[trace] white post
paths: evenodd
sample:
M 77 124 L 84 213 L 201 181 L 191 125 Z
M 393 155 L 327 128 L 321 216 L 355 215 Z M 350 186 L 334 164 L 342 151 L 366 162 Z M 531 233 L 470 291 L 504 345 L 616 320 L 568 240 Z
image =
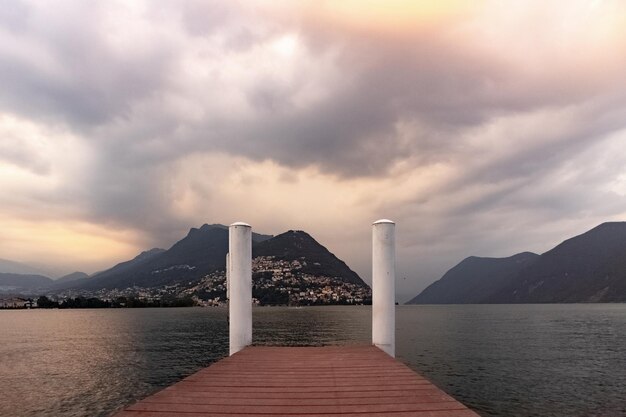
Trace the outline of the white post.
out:
M 229 253 L 227 253 L 226 256 L 226 266 L 225 270 L 226 276 L 225 274 L 226 294 L 226 299 L 228 302 L 230 295 L 230 282 L 229 278 L 230 272 L 230 260 Z
M 230 356 L 252 343 L 252 274 L 251 263 L 252 251 L 251 226 L 245 223 L 238 222 L 229 226 L 229 258 L 228 265 L 229 309 L 229 334 Z
M 395 224 L 392 220 L 382 219 L 373 223 L 372 270 L 372 340 L 373 344 L 395 358 Z

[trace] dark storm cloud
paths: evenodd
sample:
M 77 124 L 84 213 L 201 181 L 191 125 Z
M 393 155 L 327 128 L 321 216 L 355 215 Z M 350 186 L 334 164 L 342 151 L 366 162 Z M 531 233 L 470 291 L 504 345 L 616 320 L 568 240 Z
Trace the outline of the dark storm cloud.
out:
M 156 107 L 166 94 L 180 94 L 173 80 L 186 76 L 181 71 L 180 41 L 174 43 L 167 34 L 153 31 L 148 42 L 128 38 L 123 40 L 130 48 L 112 46 L 108 38 L 111 27 L 105 24 L 106 8 L 69 3 L 59 8 L 78 18 L 69 21 L 62 13 L 38 15 L 31 11 L 29 19 L 23 19 L 20 34 L 9 35 L 40 52 L 43 64 L 20 56 L 0 61 L 0 74 L 7 86 L 0 99 L 4 107 L 34 117 L 61 117 L 88 135 L 99 126 L 121 122 L 145 127 L 134 130 L 135 137 L 104 138 L 103 141 L 119 141 L 129 167 L 143 164 L 143 158 L 176 158 L 187 153 L 220 150 L 261 160 L 269 158 L 291 167 L 314 165 L 340 176 L 382 175 L 396 161 L 415 155 L 415 161 L 431 162 L 458 150 L 459 137 L 463 132 L 504 114 L 581 101 L 588 96 L 579 88 L 565 89 L 568 84 L 549 79 L 525 80 L 520 72 L 502 60 L 448 39 L 438 32 L 381 37 L 376 34 L 341 32 L 340 40 L 321 34 L 330 30 L 306 23 L 282 29 L 300 33 L 306 49 L 325 51 L 340 41 L 336 62 L 341 78 L 330 81 L 332 93 L 323 100 L 305 108 L 294 108 L 292 100 L 303 80 L 296 78 L 292 83 L 261 78 L 252 87 L 238 86 L 255 114 L 238 120 L 241 109 L 232 109 L 232 117 L 222 118 L 208 113 L 204 121 L 185 122 L 173 117 L 164 106 L 155 114 L 137 115 L 136 108 L 146 103 Z M 245 31 L 244 49 L 249 49 L 276 34 L 278 25 L 271 22 L 254 22 L 241 6 L 212 2 L 188 4 L 178 9 L 168 3 L 149 12 L 160 20 L 166 11 L 186 35 L 209 39 L 221 36 L 229 45 Z M 217 81 L 202 79 L 210 83 L 196 87 L 210 97 Z M 401 136 L 396 127 L 408 122 L 416 129 Z M 145 150 L 157 142 L 156 154 Z M 326 45 L 320 46 L 319 39 L 325 39 Z
M 417 118 L 440 129 L 453 129 L 457 126 L 480 122 L 482 109 L 455 111 L 468 104 L 464 101 L 481 94 L 476 78 L 484 75 L 471 73 L 466 67 L 460 72 L 455 51 L 428 53 L 436 49 L 424 39 L 403 40 L 403 44 L 391 46 L 372 40 L 353 39 L 336 64 L 342 67 L 342 79 L 332 86 L 333 94 L 312 108 L 290 111 L 290 99 L 297 86 L 272 85 L 271 80 L 262 80 L 249 91 L 243 92 L 256 112 L 255 117 L 238 124 L 235 110 L 233 119 L 215 120 L 208 114 L 209 124 L 196 123 L 180 126 L 176 119 L 157 132 L 139 132 L 139 137 L 121 139 L 145 142 L 162 141 L 162 153 L 175 157 L 185 152 L 219 149 L 259 159 L 271 158 L 289 166 L 318 165 L 327 171 L 350 176 L 380 174 L 392 163 L 431 139 L 437 131 L 399 142 L 394 126 L 399 120 Z M 79 18 L 69 21 L 61 15 L 34 15 L 23 23 L 21 34 L 13 36 L 26 47 L 33 46 L 41 52 L 43 63 L 21 57 L 2 60 L 0 75 L 7 83 L 1 99 L 5 108 L 33 117 L 60 117 L 87 133 L 93 128 L 122 119 L 134 118 L 133 107 L 143 101 L 157 101 L 174 88 L 170 80 L 184 75 L 177 73 L 177 45 L 158 39 L 142 48 L 138 54 L 114 48 L 106 42 L 107 27 L 101 23 L 105 9 L 82 6 L 82 10 L 71 12 Z M 238 9 L 220 4 L 186 6 L 178 17 L 184 29 L 195 36 L 213 36 L 222 30 L 228 40 L 239 36 L 241 29 L 232 26 Z M 263 41 L 277 30 L 263 23 L 246 31 L 262 33 L 247 37 L 247 47 Z M 190 135 L 182 145 L 171 138 L 171 130 L 185 128 Z M 139 144 L 133 156 L 141 164 L 143 150 Z M 204 24 L 200 24 L 197 16 L 210 16 Z M 130 121 L 139 124 L 154 122 L 150 119 Z M 440 147 L 451 138 L 438 137 Z M 205 94 L 211 95 L 210 84 Z M 469 97 L 459 102 L 458 96 Z
M 347 177 L 383 174 L 394 162 L 410 157 L 419 162 L 430 163 L 464 150 L 461 137 L 467 130 L 479 127 L 493 119 L 504 115 L 527 112 L 558 106 L 582 103 L 589 97 L 583 88 L 565 89 L 566 85 L 550 79 L 526 80 L 515 69 L 493 57 L 466 50 L 457 44 L 447 43 L 430 34 L 406 39 L 394 39 L 383 42 L 374 37 L 366 39 L 362 36 L 345 42 L 335 64 L 341 68 L 342 79 L 332 81 L 332 94 L 321 101 L 302 109 L 295 108 L 292 102 L 299 86 L 262 77 L 251 89 L 242 91 L 254 113 L 252 117 L 237 120 L 237 109 L 233 109 L 233 117 L 221 119 L 207 115 L 206 122 L 194 122 L 178 127 L 187 137 L 172 141 L 166 131 L 161 140 L 171 142 L 171 149 L 163 145 L 163 152 L 175 156 L 187 152 L 221 150 L 261 160 L 270 159 L 294 168 L 310 165 L 320 166 L 324 171 Z M 402 136 L 397 128 L 405 122 L 415 128 Z M 610 130 L 609 126 L 594 122 L 599 134 Z M 511 170 L 533 164 L 530 158 L 527 163 L 508 165 Z M 600 106 L 589 110 L 590 116 L 606 108 Z M 596 134 L 588 129 L 585 139 Z M 509 173 L 500 172 L 494 175 L 505 176 Z

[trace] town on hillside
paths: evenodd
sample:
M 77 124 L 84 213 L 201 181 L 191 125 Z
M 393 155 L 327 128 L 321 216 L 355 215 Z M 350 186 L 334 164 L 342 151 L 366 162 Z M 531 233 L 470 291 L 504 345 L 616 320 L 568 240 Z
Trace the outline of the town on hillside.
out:
M 63 308 L 134 307 L 188 306 L 221 306 L 227 303 L 226 273 L 222 269 L 208 274 L 198 280 L 178 282 L 156 287 L 145 287 L 133 286 L 122 288 L 89 290 L 85 289 L 69 289 L 28 299 L 12 297 L 0 302 L 0 308 Z M 253 283 L 253 303 L 260 306 L 273 305 L 299 306 L 318 305 L 356 305 L 371 304 L 371 289 L 367 286 L 344 281 L 341 277 L 333 277 L 309 274 L 301 271 L 308 261 L 304 257 L 294 260 L 284 260 L 271 256 L 257 256 L 252 261 Z M 177 265 L 182 268 L 186 265 Z

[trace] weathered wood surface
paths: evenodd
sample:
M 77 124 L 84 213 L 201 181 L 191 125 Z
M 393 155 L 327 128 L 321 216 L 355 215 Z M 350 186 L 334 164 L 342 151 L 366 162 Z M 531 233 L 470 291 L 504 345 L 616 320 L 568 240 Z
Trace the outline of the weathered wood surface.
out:
M 117 413 L 115 417 L 201 417 L 306 416 L 361 417 L 365 416 L 420 417 L 476 417 L 476 414 L 404 365 L 374 346 L 333 346 L 329 347 L 249 347 L 204 369 L 189 377 Z

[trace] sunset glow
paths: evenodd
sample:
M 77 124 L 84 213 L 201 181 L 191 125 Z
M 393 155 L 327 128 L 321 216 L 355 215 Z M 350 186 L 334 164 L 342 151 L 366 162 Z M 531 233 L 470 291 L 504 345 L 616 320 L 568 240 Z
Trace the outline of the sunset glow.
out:
M 418 30 L 439 25 L 449 24 L 453 21 L 474 12 L 484 5 L 482 1 L 449 0 L 433 1 L 392 0 L 388 1 L 370 0 L 341 0 L 335 1 L 323 2 L 321 8 L 318 2 L 310 6 L 313 10 L 319 8 L 319 10 L 326 19 L 357 28 L 393 31 L 402 30 Z

